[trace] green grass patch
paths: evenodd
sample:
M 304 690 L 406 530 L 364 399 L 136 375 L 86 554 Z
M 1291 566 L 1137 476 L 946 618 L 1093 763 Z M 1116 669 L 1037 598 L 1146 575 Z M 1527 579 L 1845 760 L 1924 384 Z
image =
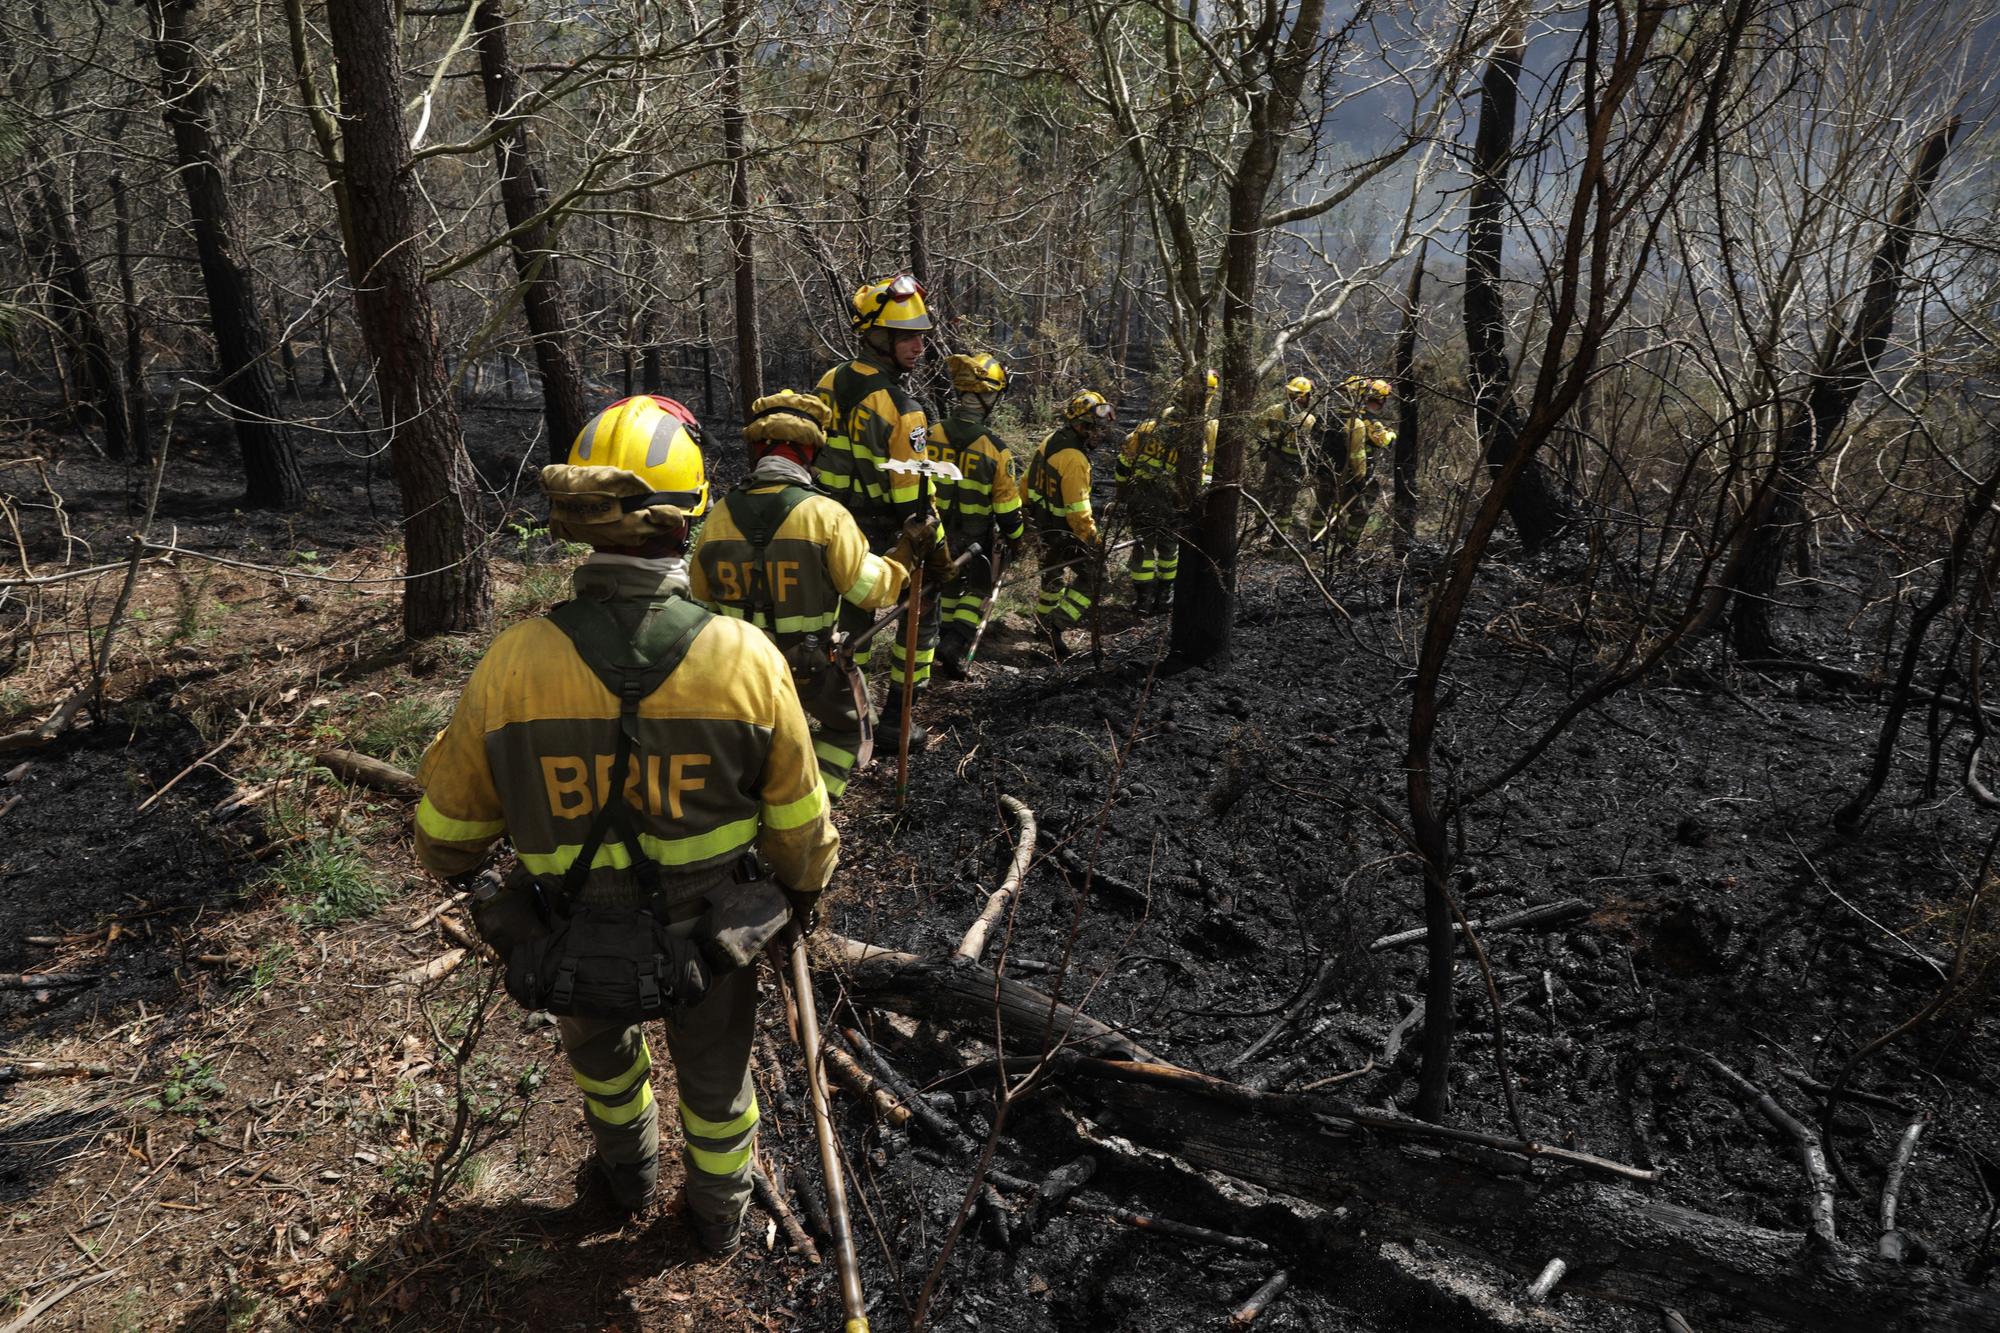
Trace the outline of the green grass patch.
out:
M 450 705 L 437 699 L 418 696 L 406 696 L 373 713 L 355 738 L 355 745 L 360 751 L 403 768 L 413 770 L 431 741 L 450 719 Z
M 324 927 L 371 914 L 388 902 L 389 890 L 377 880 L 352 838 L 330 834 L 282 854 L 274 875 L 287 894 L 286 912 L 302 924 Z

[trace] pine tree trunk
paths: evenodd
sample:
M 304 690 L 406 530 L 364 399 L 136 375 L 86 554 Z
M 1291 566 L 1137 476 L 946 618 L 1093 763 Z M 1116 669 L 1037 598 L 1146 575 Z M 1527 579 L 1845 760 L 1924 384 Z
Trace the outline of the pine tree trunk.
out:
M 121 461 L 132 456 L 124 389 L 114 361 L 73 220 L 54 164 L 44 161 L 36 169 L 39 221 L 45 240 L 52 317 L 67 335 L 75 393 L 74 404 L 79 429 L 102 431 L 106 456 Z
M 1520 28 L 1504 36 L 1487 65 L 1482 85 L 1481 109 L 1474 147 L 1475 182 L 1469 199 L 1464 314 L 1476 418 L 1489 470 L 1497 473 L 1514 455 L 1521 422 L 1512 398 L 1510 368 L 1506 354 L 1506 315 L 1501 289 L 1502 249 L 1507 217 L 1507 173 L 1514 146 L 1520 72 L 1524 47 Z M 1525 551 L 1537 551 L 1567 528 L 1572 518 L 1569 499 L 1540 463 L 1530 459 L 1507 496 L 1507 512 Z
M 1812 376 L 1804 405 L 1793 410 L 1779 442 L 1775 471 L 1746 537 L 1747 546 L 1736 574 L 1730 624 L 1733 645 L 1744 658 L 1784 657 L 1773 623 L 1774 599 L 1788 548 L 1808 518 L 1804 496 L 1814 473 L 1829 450 L 1855 400 L 1871 379 L 1873 367 L 1887 345 L 1901 291 L 1903 268 L 1914 238 L 1914 229 L 1962 122 L 1954 116 L 1927 138 L 1869 269 L 1869 279 L 1852 324 Z
M 134 455 L 139 462 L 150 461 L 149 406 L 144 376 L 144 317 L 137 298 L 131 239 L 130 205 L 122 175 L 114 172 L 109 179 L 115 213 L 120 289 L 124 312 L 125 338 L 125 395 L 130 433 Z
M 749 222 L 750 196 L 747 139 L 748 117 L 744 106 L 742 76 L 743 6 L 741 0 L 730 0 L 726 6 L 720 58 L 722 63 L 722 121 L 726 156 L 730 163 L 729 238 L 732 247 L 739 414 L 747 418 L 752 403 L 764 393 L 759 327 L 755 250 Z
M 217 352 L 220 397 L 231 409 L 246 481 L 245 505 L 256 508 L 291 508 L 303 501 L 305 492 L 288 426 L 280 413 L 270 352 L 252 272 L 242 258 L 232 206 L 212 128 L 208 74 L 191 40 L 198 0 L 153 0 L 155 52 L 164 80 L 164 119 L 172 134 L 181 181 L 187 197 Z
M 928 41 L 931 27 L 930 0 L 910 0 L 910 55 L 905 145 L 906 200 L 910 272 L 919 282 L 929 283 L 929 247 L 923 198 L 928 174 L 928 128 L 925 122 Z
M 1407 552 L 1416 535 L 1419 408 L 1417 386 L 1414 379 L 1415 352 L 1420 329 L 1421 295 L 1428 249 L 1427 241 L 1419 253 L 1405 297 L 1405 322 L 1397 341 L 1393 370 L 1399 405 L 1398 433 L 1393 458 L 1393 503 L 1394 537 L 1399 554 Z
M 423 271 L 407 133 L 398 88 L 401 69 L 392 0 L 328 0 L 327 19 L 338 70 L 345 143 L 345 174 L 352 215 L 357 314 L 373 360 L 390 436 L 391 468 L 401 494 L 409 581 L 405 588 L 404 627 L 410 637 L 483 627 L 492 608 L 489 574 L 481 533 L 478 479 L 467 454 L 444 367 L 438 322 Z
M 572 320 L 548 221 L 535 219 L 547 206 L 545 185 L 531 152 L 526 118 L 519 113 L 520 94 L 508 45 L 503 0 L 479 0 L 473 20 L 488 115 L 504 130 L 493 145 L 515 269 L 521 286 L 523 311 L 531 334 L 542 385 L 549 461 L 561 463 L 589 416 L 581 369 L 572 346 Z

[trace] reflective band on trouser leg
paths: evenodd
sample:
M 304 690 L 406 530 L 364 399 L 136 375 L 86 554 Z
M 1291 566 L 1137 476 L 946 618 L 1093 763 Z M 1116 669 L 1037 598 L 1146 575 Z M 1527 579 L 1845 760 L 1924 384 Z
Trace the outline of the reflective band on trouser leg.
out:
M 590 1018 L 561 1018 L 559 1032 L 577 1085 L 584 1094 L 585 1119 L 613 1190 L 625 1203 L 637 1203 L 650 1194 L 658 1178 L 658 1113 L 650 1081 L 651 1057 L 640 1026 Z
M 1179 560 L 1178 552 L 1176 548 L 1174 555 L 1161 557 L 1157 566 L 1159 581 L 1171 583 L 1176 579 Z
M 680 1090 L 684 1161 L 690 1207 L 703 1222 L 715 1228 L 738 1224 L 751 1196 L 751 1159 L 758 1113 L 749 1068 L 755 1017 L 757 969 L 745 967 L 719 975 L 702 1002 L 667 1021 L 668 1042 Z
M 1131 578 L 1134 583 L 1148 583 L 1154 580 L 1156 573 L 1156 559 L 1149 553 L 1134 560 L 1131 567 Z
M 984 599 L 980 594 L 947 597 L 941 603 L 941 614 L 945 621 L 975 629 L 979 622 Z
M 829 799 L 836 799 L 844 794 L 857 757 L 856 750 L 844 748 L 831 742 L 823 735 L 815 740 L 815 752 L 823 782 Z M 858 748 L 858 739 L 854 742 Z
M 1066 592 L 1061 613 L 1067 617 L 1072 624 L 1079 623 L 1088 611 L 1093 601 L 1092 597 L 1080 587 L 1072 587 Z

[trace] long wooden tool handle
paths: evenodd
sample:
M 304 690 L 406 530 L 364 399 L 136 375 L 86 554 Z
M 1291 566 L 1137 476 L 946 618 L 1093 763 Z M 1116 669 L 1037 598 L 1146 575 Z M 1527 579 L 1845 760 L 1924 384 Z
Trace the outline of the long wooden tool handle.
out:
M 913 563 L 910 575 L 904 630 L 903 678 L 899 727 L 898 760 L 895 801 L 895 808 L 900 811 L 905 807 L 908 788 L 908 758 L 912 719 L 918 633 L 922 614 L 921 596 L 923 577 L 923 562 L 920 558 Z
M 869 1333 L 840 1156 L 832 1125 L 825 1077 L 820 1056 L 820 1034 L 805 942 L 802 936 L 793 941 L 790 957 L 791 979 L 799 1022 L 799 1036 L 805 1054 L 812 1107 L 828 1202 L 828 1219 L 832 1232 L 846 1322 L 844 1333 Z

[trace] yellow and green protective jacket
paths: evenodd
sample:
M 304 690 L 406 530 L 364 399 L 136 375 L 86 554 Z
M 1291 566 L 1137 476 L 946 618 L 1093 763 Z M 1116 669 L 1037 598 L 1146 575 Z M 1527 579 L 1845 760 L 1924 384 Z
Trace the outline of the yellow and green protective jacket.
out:
M 1170 485 L 1176 475 L 1178 450 L 1170 445 L 1157 419 L 1147 419 L 1128 436 L 1114 467 L 1114 479 L 1122 487 L 1133 483 L 1144 485 L 1157 483 Z M 1219 426 L 1217 421 L 1209 419 L 1204 422 L 1203 484 L 1207 484 L 1212 475 L 1213 457 Z
M 1288 399 L 1274 404 L 1261 413 L 1258 420 L 1257 443 L 1262 450 L 1275 453 L 1288 460 L 1299 461 L 1318 423 L 1313 413 L 1296 410 Z
M 933 458 L 955 464 L 963 476 L 958 482 L 941 481 L 936 490 L 937 505 L 951 550 L 963 550 L 972 542 L 988 543 L 990 526 L 996 526 L 1004 540 L 1018 540 L 1023 532 L 1022 498 L 1016 484 L 1012 452 L 988 428 L 984 414 L 977 406 L 960 406 L 930 437 L 930 451 Z
M 881 471 L 882 461 L 920 458 L 926 453 L 928 426 L 925 410 L 904 385 L 901 375 L 892 365 L 865 352 L 852 361 L 827 371 L 815 389 L 834 417 L 814 462 L 819 486 L 863 520 L 884 528 L 914 513 L 921 495 L 918 476 Z
M 1096 542 L 1097 531 L 1090 500 L 1092 473 L 1087 448 L 1075 431 L 1066 425 L 1049 435 L 1031 459 L 1026 474 L 1026 505 L 1044 527 L 1058 527 L 1066 523 L 1071 533 L 1084 542 Z
M 1347 457 L 1341 475 L 1343 480 L 1356 481 L 1365 480 L 1370 471 L 1369 456 L 1371 450 L 1379 451 L 1393 446 L 1398 433 L 1372 417 L 1357 415 L 1349 420 L 1347 427 Z
M 753 845 L 785 886 L 804 893 L 824 889 L 836 864 L 839 844 L 803 714 L 785 661 L 767 638 L 742 621 L 710 616 L 695 634 L 679 667 L 639 704 L 636 742 L 622 796 L 630 805 L 642 852 L 669 877 L 717 872 Z M 560 627 L 538 617 L 502 632 L 473 671 L 448 726 L 429 747 L 418 774 L 424 792 L 416 817 L 416 851 L 422 864 L 443 877 L 475 871 L 497 839 L 509 838 L 524 868 L 538 875 L 562 875 L 576 859 L 611 784 L 621 706 Z M 652 562 L 599 554 L 575 572 L 576 595 L 604 599 L 621 624 L 635 626 L 650 606 L 685 592 L 683 577 Z M 631 851 L 620 838 L 607 837 L 593 858 L 591 883 L 630 883 Z
M 689 557 L 690 597 L 719 614 L 749 621 L 770 635 L 787 658 L 811 634 L 825 639 L 836 625 L 842 600 L 865 611 L 885 608 L 901 597 L 908 573 L 896 560 L 871 553 L 855 519 L 834 499 L 804 490 L 810 478 L 801 466 L 781 457 L 766 457 L 756 465 L 743 487 L 728 494 L 709 516 Z M 751 534 L 771 532 L 760 561 Z

